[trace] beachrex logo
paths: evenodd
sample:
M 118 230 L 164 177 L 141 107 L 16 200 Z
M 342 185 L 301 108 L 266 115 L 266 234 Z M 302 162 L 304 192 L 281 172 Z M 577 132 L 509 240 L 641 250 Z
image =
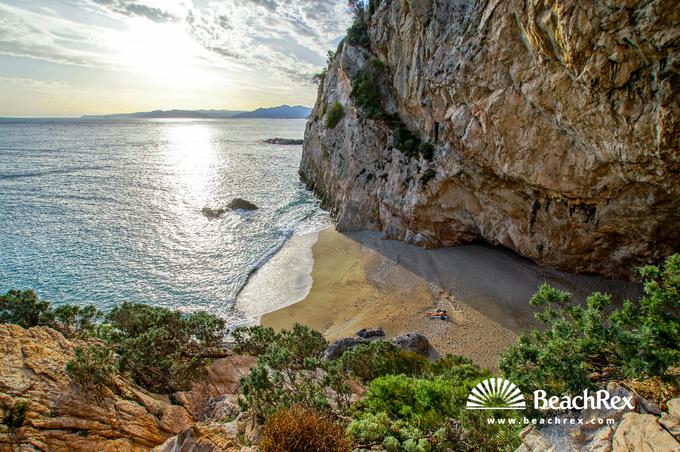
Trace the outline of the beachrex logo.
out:
M 587 389 L 579 396 L 548 397 L 545 390 L 536 390 L 533 394 L 534 408 L 538 410 L 581 410 L 590 408 L 595 409 L 633 409 L 633 397 L 612 396 L 607 390 L 600 390 L 590 393 Z M 476 410 L 496 410 L 501 409 L 506 410 L 523 409 L 527 407 L 524 396 L 516 385 L 509 381 L 501 378 L 490 378 L 483 381 L 470 391 L 467 401 L 466 408 Z
M 483 381 L 473 388 L 469 394 L 466 406 L 467 409 L 483 410 L 500 409 L 510 410 L 515 409 L 524 409 L 526 405 L 524 396 L 515 384 L 507 380 L 500 378 L 490 378 Z

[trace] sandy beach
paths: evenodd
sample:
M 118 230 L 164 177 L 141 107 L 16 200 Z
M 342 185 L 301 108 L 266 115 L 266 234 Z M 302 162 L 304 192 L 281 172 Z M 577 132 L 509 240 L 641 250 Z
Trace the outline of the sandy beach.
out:
M 597 290 L 609 292 L 620 298 L 638 290 L 634 284 L 591 276 L 575 275 L 542 268 L 508 251 L 483 245 L 471 245 L 433 250 L 425 250 L 402 242 L 383 239 L 381 234 L 368 232 L 338 233 L 331 227 L 319 233 L 312 249 L 311 287 L 301 301 L 262 315 L 260 324 L 278 329 L 289 328 L 297 322 L 322 331 L 329 341 L 352 335 L 361 328 L 384 328 L 387 338 L 413 331 L 421 332 L 428 337 L 437 354 L 453 353 L 467 356 L 482 366 L 495 369 L 499 353 L 514 341 L 521 331 L 538 326 L 528 301 L 539 285 L 545 281 L 571 292 L 576 300 L 582 300 L 591 292 Z M 262 268 L 262 272 L 269 281 L 277 274 L 294 274 L 294 260 L 289 252 L 286 265 L 283 260 Z M 451 314 L 448 321 L 428 319 L 424 314 L 435 309 L 445 309 Z M 255 281 L 255 286 L 261 286 L 264 281 Z

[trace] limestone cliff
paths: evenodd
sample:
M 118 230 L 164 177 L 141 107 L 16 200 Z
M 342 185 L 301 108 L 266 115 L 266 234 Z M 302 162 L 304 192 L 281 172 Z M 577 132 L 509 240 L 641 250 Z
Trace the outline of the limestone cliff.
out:
M 675 0 L 581 2 L 541 0 L 375 0 L 367 15 L 369 48 L 345 44 L 335 58 L 320 88 L 317 102 L 307 126 L 300 173 L 303 180 L 320 195 L 336 217 L 339 230 L 369 229 L 386 231 L 386 236 L 429 247 L 454 245 L 479 240 L 507 247 L 543 265 L 616 277 L 632 277 L 637 266 L 661 258 L 680 248 L 680 163 L 678 109 L 680 86 L 680 8 Z M 380 94 L 384 115 L 368 119 L 352 93 L 352 81 L 377 59 L 382 70 Z M 434 156 L 408 155 L 394 148 L 395 127 L 400 122 L 421 141 L 434 144 Z M 327 109 L 337 101 L 344 106 L 344 116 L 335 128 L 326 127 Z

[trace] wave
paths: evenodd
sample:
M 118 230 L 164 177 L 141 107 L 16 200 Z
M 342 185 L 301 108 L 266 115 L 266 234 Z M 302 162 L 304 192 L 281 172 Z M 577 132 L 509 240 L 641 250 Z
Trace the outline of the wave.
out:
M 105 168 L 105 166 L 83 166 L 81 167 L 76 167 L 42 171 L 31 171 L 15 173 L 0 173 L 0 180 L 7 180 L 27 178 L 40 177 L 57 174 L 69 174 L 81 171 L 88 170 L 100 170 Z

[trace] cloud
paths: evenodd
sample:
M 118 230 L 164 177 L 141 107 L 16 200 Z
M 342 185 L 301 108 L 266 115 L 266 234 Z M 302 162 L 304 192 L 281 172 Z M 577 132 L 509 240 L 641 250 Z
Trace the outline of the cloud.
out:
M 69 85 L 61 81 L 47 80 L 39 80 L 26 78 L 8 77 L 0 77 L 0 84 L 5 85 L 12 85 L 26 88 L 33 91 L 44 92 L 58 92 L 66 88 Z
M 192 35 L 206 48 L 219 55 L 250 67 L 255 67 L 298 84 L 308 84 L 311 77 L 325 62 L 327 50 L 335 47 L 340 37 L 344 35 L 350 21 L 345 1 L 319 0 L 232 0 L 228 1 L 209 1 L 202 7 L 193 7 L 189 13 L 187 22 L 190 26 Z
M 0 0 L 0 54 L 30 57 L 64 64 L 99 67 L 115 71 L 120 61 L 115 55 L 115 35 L 123 38 L 127 30 L 146 22 L 150 24 L 170 24 L 184 30 L 206 53 L 197 57 L 215 68 L 241 69 L 245 72 L 256 70 L 272 79 L 282 80 L 297 86 L 308 86 L 311 75 L 324 66 L 327 50 L 334 48 L 350 23 L 350 19 L 345 0 L 69 0 L 55 10 L 47 7 L 39 0 L 31 2 L 32 6 L 19 2 L 17 7 L 3 4 L 10 0 Z
M 142 17 L 157 23 L 172 22 L 181 19 L 170 12 L 159 7 L 151 6 L 147 4 L 124 0 L 91 0 L 93 3 L 105 8 L 114 13 L 126 16 L 135 16 Z

